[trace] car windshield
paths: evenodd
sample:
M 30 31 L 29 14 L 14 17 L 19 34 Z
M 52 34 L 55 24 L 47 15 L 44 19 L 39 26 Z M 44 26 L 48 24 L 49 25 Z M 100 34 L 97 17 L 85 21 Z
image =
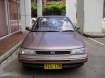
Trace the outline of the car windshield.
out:
M 44 31 L 56 32 L 63 31 L 74 31 L 74 30 L 73 26 L 70 21 L 67 17 L 41 17 L 39 20 L 37 25 L 34 30 L 35 31 L 41 32 Z

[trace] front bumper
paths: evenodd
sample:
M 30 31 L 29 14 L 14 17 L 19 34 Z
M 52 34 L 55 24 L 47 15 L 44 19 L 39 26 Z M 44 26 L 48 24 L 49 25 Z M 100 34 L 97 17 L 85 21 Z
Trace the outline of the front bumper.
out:
M 68 67 L 72 65 L 78 65 L 76 64 L 87 62 L 88 59 L 87 54 L 84 54 L 80 55 L 36 55 L 38 56 L 29 55 L 31 56 L 27 55 L 19 55 L 19 61 L 23 63 L 27 66 L 27 65 L 33 67 L 43 67 L 44 64 L 62 64 L 64 68 L 65 67 Z

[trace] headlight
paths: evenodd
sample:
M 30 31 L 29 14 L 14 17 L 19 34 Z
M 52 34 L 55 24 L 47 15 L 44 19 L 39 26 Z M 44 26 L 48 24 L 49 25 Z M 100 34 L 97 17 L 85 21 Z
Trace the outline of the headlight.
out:
M 84 54 L 85 53 L 85 49 L 83 48 L 79 48 L 81 49 L 75 49 L 71 50 L 71 54 Z
M 36 53 L 34 50 L 24 49 L 23 48 L 20 54 L 24 54 L 35 55 Z

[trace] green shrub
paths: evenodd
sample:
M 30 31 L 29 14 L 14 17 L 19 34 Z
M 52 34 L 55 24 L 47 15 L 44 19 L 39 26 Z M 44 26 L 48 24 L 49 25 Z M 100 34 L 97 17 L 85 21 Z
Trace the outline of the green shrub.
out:
M 37 7 L 36 3 L 32 3 L 31 6 L 31 10 L 32 12 L 31 13 L 32 17 L 37 17 Z
M 31 9 L 34 10 L 38 9 L 37 8 L 37 7 L 36 3 L 32 3 L 31 5 Z
M 62 15 L 63 12 L 65 12 L 65 7 L 66 7 L 64 3 L 54 2 L 50 2 L 49 4 L 43 7 L 43 15 Z M 31 7 L 32 11 L 32 17 L 36 17 L 37 15 L 37 7 L 36 3 L 32 3 Z
M 49 4 L 43 7 L 43 14 L 46 15 L 62 15 L 62 12 L 66 11 L 65 10 L 65 4 L 56 2 L 50 2 Z

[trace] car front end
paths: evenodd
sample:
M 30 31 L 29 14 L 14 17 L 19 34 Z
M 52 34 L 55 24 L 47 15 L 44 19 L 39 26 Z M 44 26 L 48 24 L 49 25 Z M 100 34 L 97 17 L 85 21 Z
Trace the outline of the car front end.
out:
M 57 51 L 43 51 L 37 50 L 21 49 L 21 50 L 19 54 L 19 59 L 24 65 L 38 68 L 49 69 L 61 69 L 65 68 L 74 67 L 82 64 L 86 62 L 87 62 L 87 53 L 86 53 L 84 48 L 79 48 L 81 49 L 75 49 L 69 50 L 59 51 L 61 50 Z

